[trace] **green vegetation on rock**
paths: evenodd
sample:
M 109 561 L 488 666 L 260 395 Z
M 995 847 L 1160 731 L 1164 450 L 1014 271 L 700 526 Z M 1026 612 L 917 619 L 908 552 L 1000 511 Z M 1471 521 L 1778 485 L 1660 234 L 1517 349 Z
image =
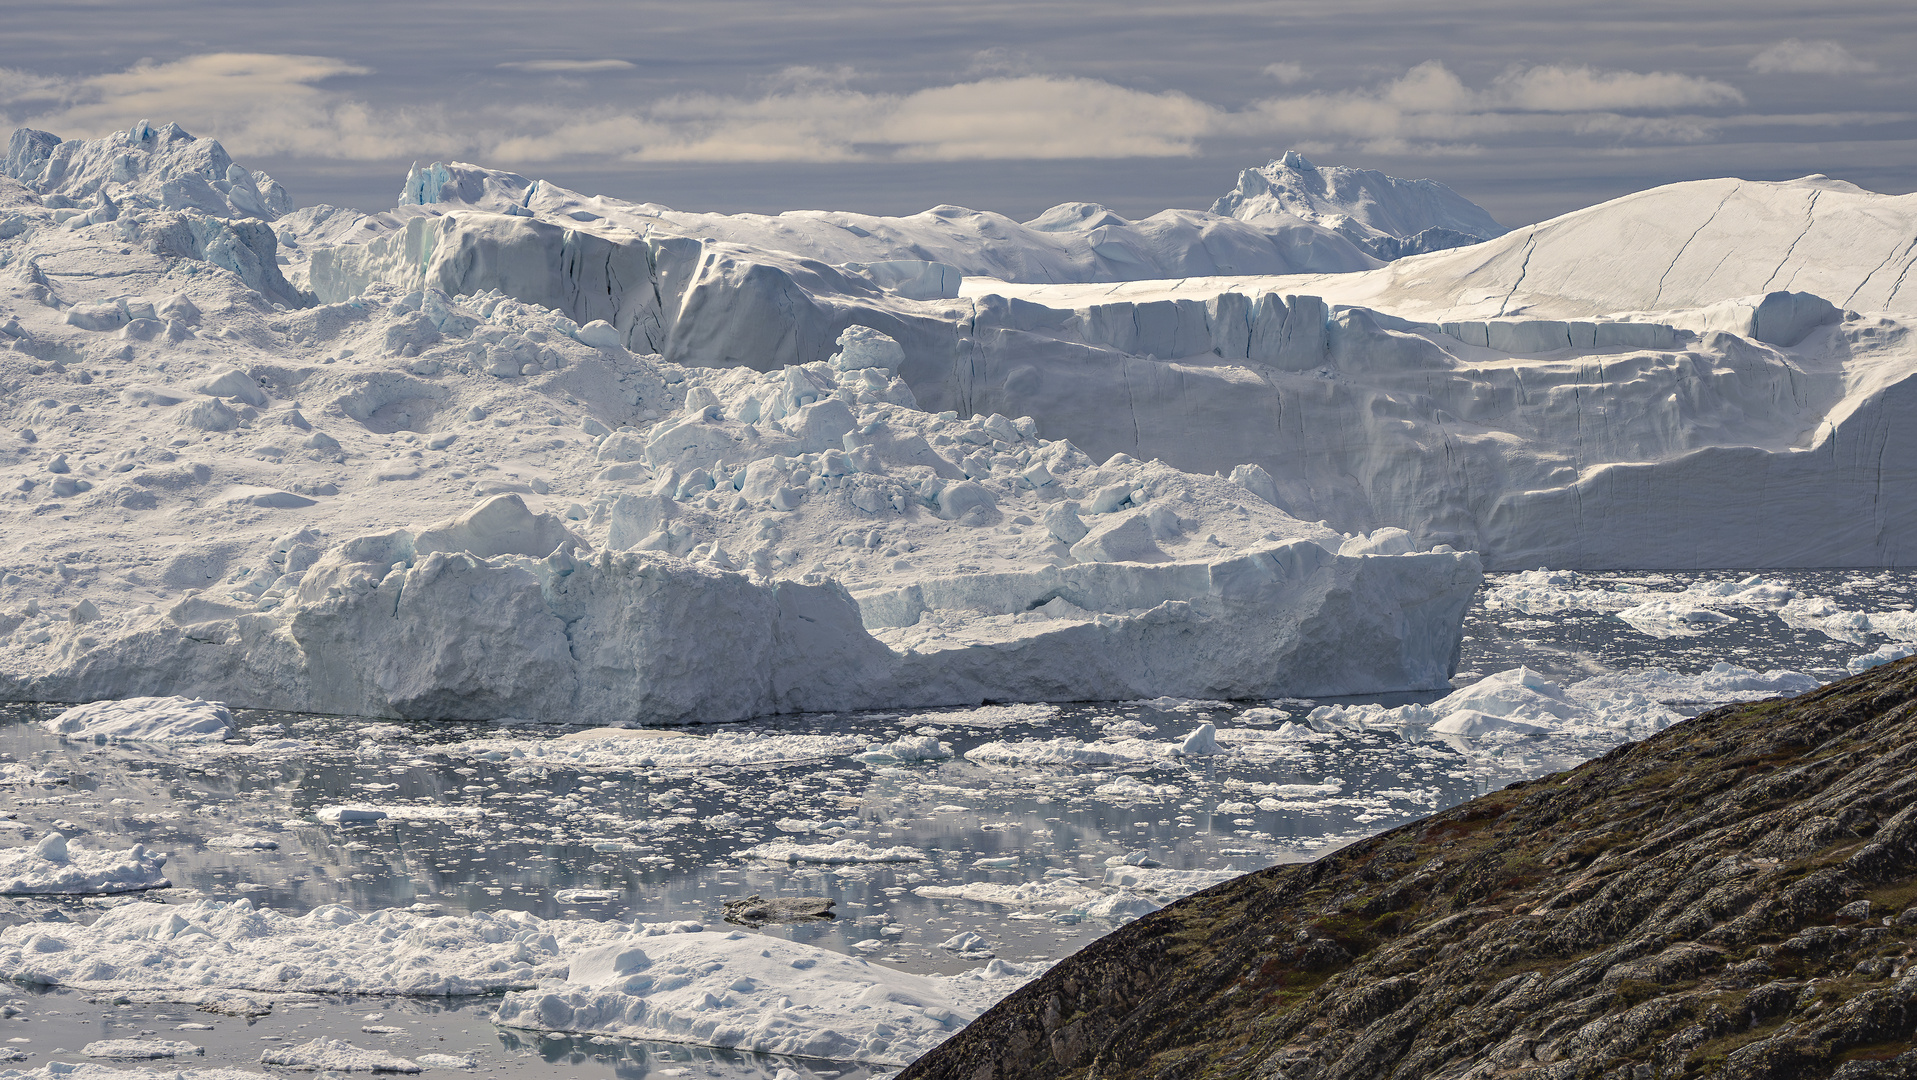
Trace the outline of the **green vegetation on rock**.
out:
M 1306 864 L 1276 867 L 1227 882 L 1155 913 L 1087 947 L 1005 1001 L 901 1075 L 900 1080 L 1207 1078 L 1550 1078 L 1917 1078 L 1917 969 L 1906 979 L 1917 927 L 1917 658 L 1881 667 L 1802 696 L 1718 709 L 1566 772 L 1501 790 Z

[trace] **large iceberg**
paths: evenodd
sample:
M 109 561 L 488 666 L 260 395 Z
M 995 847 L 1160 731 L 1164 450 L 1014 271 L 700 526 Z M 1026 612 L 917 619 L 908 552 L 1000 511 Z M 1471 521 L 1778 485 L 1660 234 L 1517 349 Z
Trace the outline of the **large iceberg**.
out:
M 1707 181 L 1655 189 L 1499 236 L 1495 220 L 1439 186 L 1311 163 L 1292 155 L 1256 171 L 1216 207 L 1270 228 L 1283 220 L 1399 243 L 1436 231 L 1491 239 L 1366 270 L 1346 263 L 1330 274 L 1245 276 L 1246 260 L 1219 259 L 1198 278 L 1154 254 L 1115 284 L 1109 267 L 1059 255 L 1054 244 L 1115 237 L 1124 220 L 1091 203 L 1056 206 L 1024 231 L 944 207 L 917 218 L 877 219 L 820 213 L 719 217 L 583 197 L 510 175 L 454 165 L 408 182 L 413 203 L 354 231 L 327 217 L 288 272 L 323 298 L 346 298 L 379 281 L 458 294 L 496 289 L 610 326 L 626 346 L 688 365 L 774 367 L 825 361 L 847 327 L 877 328 L 903 347 L 898 372 L 925 409 L 1029 416 L 1099 459 L 1120 452 L 1201 473 L 1257 465 L 1286 509 L 1350 533 L 1402 527 L 1421 545 L 1479 549 L 1494 567 L 1873 565 L 1910 560 L 1908 501 L 1877 496 L 1909 482 L 1900 414 L 1912 356 L 1899 311 L 1908 310 L 1913 202 L 1817 176 L 1787 183 Z M 1224 243 L 1216 214 L 1199 236 L 1123 243 L 1196 253 Z
M 229 269 L 186 255 L 136 257 L 112 280 L 67 272 L 117 255 L 118 222 L 69 228 L 43 223 L 17 240 L 50 283 L 42 301 L 10 308 L 4 360 L 29 389 L 10 440 L 13 501 L 37 526 L 7 533 L 13 559 L 0 657 L 11 699 L 65 700 L 182 695 L 251 706 L 403 717 L 520 717 L 594 721 L 723 720 L 779 711 L 1035 700 L 1359 692 L 1443 685 L 1454 663 L 1462 612 L 1479 579 L 1477 556 L 1457 553 L 1337 554 L 1347 537 L 1284 513 L 1261 495 L 1251 472 L 1234 481 L 1115 454 L 1097 462 L 1028 418 L 920 410 L 899 342 L 866 326 L 843 329 L 824 362 L 692 368 L 626 350 L 617 328 L 490 291 L 464 296 L 377 284 L 344 302 L 286 311 Z

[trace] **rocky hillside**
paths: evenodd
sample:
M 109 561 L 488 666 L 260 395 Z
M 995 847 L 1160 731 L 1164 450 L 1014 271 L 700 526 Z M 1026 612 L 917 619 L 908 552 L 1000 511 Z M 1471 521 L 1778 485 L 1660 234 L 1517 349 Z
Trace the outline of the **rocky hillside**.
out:
M 1917 659 L 1884 666 L 1802 696 L 1719 709 L 1564 773 L 1501 790 L 1308 864 L 1273 868 L 1211 888 L 1114 933 L 1055 967 L 908 1070 L 900 1080 L 1007 1080 L 1025 1077 L 1468 1078 L 1917 1077 L 1917 971 L 1906 977 L 1917 921 Z

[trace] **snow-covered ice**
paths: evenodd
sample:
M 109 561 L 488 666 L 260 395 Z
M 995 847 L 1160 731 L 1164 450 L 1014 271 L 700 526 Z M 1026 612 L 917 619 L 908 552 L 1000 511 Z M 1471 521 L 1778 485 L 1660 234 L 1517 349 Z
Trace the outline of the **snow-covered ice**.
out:
M 829 864 L 889 863 L 921 861 L 926 858 L 925 853 L 912 848 L 900 846 L 877 848 L 856 840 L 843 839 L 827 843 L 809 844 L 786 840 L 769 841 L 741 852 L 740 857 L 779 862 Z
M 68 709 L 46 722 L 48 730 L 74 738 L 116 741 L 188 742 L 212 742 L 227 739 L 234 731 L 233 717 L 223 703 L 180 697 L 138 697 L 115 701 L 99 701 Z
M 131 204 L 110 222 L 65 227 L 24 209 L 27 228 L 7 241 L 42 278 L 24 286 L 5 341 L 32 403 L 17 416 L 15 512 L 35 517 L 21 551 L 70 569 L 77 548 L 90 569 L 0 584 L 26 600 L 0 647 L 9 695 L 30 700 L 188 693 L 237 705 L 378 716 L 632 721 L 733 719 L 772 712 L 1041 700 L 1352 692 L 1437 687 L 1448 674 L 1457 621 L 1479 576 L 1475 555 L 1411 550 L 1392 560 L 1335 554 L 1345 536 L 1290 516 L 1239 482 L 1116 453 L 1095 461 L 1024 414 L 923 409 L 905 342 L 874 327 L 834 320 L 821 352 L 786 363 L 731 342 L 750 363 L 692 367 L 629 349 L 632 312 L 606 320 L 517 280 L 392 282 L 384 271 L 328 303 L 268 295 L 232 270 L 148 238 L 163 211 Z M 482 233 L 439 236 L 459 215 L 436 210 L 407 219 L 455 248 L 470 242 L 544 267 L 542 218 L 472 212 Z M 166 334 L 124 336 L 149 310 L 170 320 Z M 85 268 L 133 261 L 106 292 Z M 99 355 L 85 382 L 65 378 L 69 357 Z M 695 645 L 680 630 L 694 622 L 708 631 Z M 15 189 L 18 205 L 52 196 Z
M 257 991 L 435 995 L 478 994 L 531 985 L 537 978 L 563 971 L 568 951 L 594 946 L 623 931 L 597 922 L 548 921 L 514 912 L 437 917 L 395 909 L 362 914 L 334 904 L 294 918 L 242 899 L 169 905 L 130 904 L 106 911 L 91 925 L 26 925 L 0 930 L 0 962 L 19 982 L 107 990 L 180 990 L 204 987 Z
M 166 887 L 168 883 L 163 871 L 166 855 L 149 852 L 140 844 L 119 852 L 79 847 L 57 832 L 50 832 L 31 845 L 0 851 L 0 895 L 72 895 L 132 892 Z
M 947 1037 L 1040 970 L 996 960 L 982 969 L 950 977 L 912 975 L 806 945 L 751 933 L 706 931 L 617 941 L 576 955 L 562 981 L 505 996 L 495 1022 L 514 1027 L 596 1033 L 621 1037 L 697 1043 L 765 1053 L 905 1065 Z
M 192 1043 L 181 1041 L 145 1038 L 124 1038 L 94 1041 L 81 1048 L 81 1053 L 88 1057 L 128 1060 L 144 1060 L 204 1055 L 204 1048 Z
M 298 1070 L 338 1072 L 417 1073 L 421 1071 L 421 1064 L 384 1051 L 364 1049 L 341 1040 L 322 1037 L 298 1045 L 269 1048 L 261 1054 L 260 1060 L 262 1064 Z

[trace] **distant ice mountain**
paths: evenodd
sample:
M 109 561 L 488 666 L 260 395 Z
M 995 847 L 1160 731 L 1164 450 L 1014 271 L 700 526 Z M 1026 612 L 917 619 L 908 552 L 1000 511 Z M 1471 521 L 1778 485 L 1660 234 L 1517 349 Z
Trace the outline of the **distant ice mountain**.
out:
M 1295 151 L 1290 151 L 1264 167 L 1243 170 L 1236 188 L 1216 201 L 1210 212 L 1259 225 L 1276 225 L 1297 220 L 1334 231 L 1382 261 L 1473 244 L 1508 232 L 1485 210 L 1435 180 L 1394 178 L 1381 172 L 1337 166 L 1318 167 Z
M 122 204 L 157 210 L 194 210 L 218 218 L 254 217 L 271 222 L 294 208 L 284 189 L 265 172 L 250 172 L 236 163 L 217 140 L 194 137 L 174 123 L 157 129 L 144 120 L 130 128 L 95 140 L 64 140 L 56 134 L 25 128 L 17 129 L 9 140 L 3 172 L 41 196 L 44 205 L 52 209 L 87 208 L 96 221 L 113 220 Z

